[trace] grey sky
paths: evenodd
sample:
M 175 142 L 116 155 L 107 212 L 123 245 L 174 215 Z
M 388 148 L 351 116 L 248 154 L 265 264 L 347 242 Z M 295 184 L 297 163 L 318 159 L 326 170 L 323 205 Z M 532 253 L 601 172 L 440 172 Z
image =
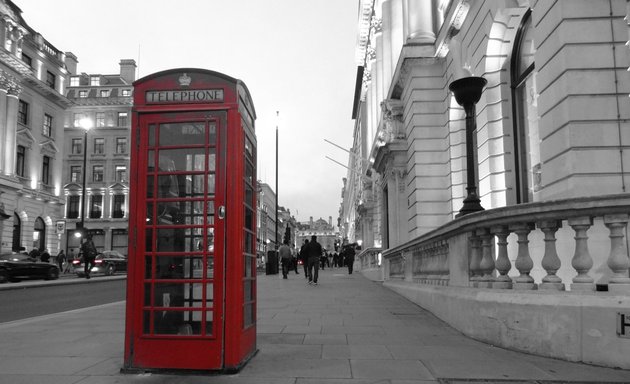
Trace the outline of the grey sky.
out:
M 221 72 L 244 81 L 250 90 L 258 117 L 256 124 L 259 150 L 258 177 L 275 188 L 275 126 L 279 126 L 279 203 L 292 211 L 301 222 L 311 217 L 336 218 L 341 199 L 342 178 L 348 173 L 345 168 L 325 158 L 331 157 L 347 165 L 347 153 L 323 140 L 329 140 L 346 148 L 351 147 L 353 124 L 351 112 L 356 70 L 355 51 L 357 24 L 357 2 L 353 0 L 185 0 L 178 1 L 148 0 L 13 0 L 22 10 L 25 21 L 59 50 L 73 52 L 79 59 L 78 71 L 94 74 L 117 74 L 119 60 L 130 58 L 139 62 L 139 78 L 164 69 L 188 67 L 203 68 Z M 281 118 L 276 121 L 276 110 Z

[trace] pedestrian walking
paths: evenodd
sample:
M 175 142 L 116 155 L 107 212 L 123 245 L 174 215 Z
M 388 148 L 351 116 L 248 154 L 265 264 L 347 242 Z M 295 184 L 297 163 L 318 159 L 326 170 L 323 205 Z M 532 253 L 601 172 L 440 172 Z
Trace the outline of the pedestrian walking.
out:
M 348 244 L 344 252 L 344 260 L 348 268 L 348 273 L 351 274 L 353 273 L 353 265 L 355 257 L 355 253 L 354 244 Z
M 310 241 L 307 245 L 308 265 L 308 277 L 309 275 L 308 283 L 311 284 L 318 285 L 318 274 L 320 261 L 323 251 L 321 245 L 317 241 L 317 236 L 313 234 Z
M 283 279 L 287 279 L 289 270 L 291 266 L 292 260 L 292 253 L 290 248 L 286 242 L 285 242 L 279 247 L 278 251 L 282 267 L 282 271 Z
M 60 271 L 63 271 L 63 267 L 66 261 L 66 256 L 63 250 L 60 250 L 56 257 L 56 262 L 58 266 Z
M 307 249 L 308 239 L 304 239 L 304 241 L 299 252 L 298 258 L 302 260 L 305 279 L 308 279 L 308 258 Z
M 92 239 L 92 235 L 88 235 L 84 241 L 81 246 L 81 252 L 83 256 L 84 268 L 84 272 L 86 279 L 90 279 L 90 273 L 95 264 L 95 260 L 97 253 L 97 251 Z
M 38 260 L 40 257 L 40 252 L 37 248 L 33 248 L 28 254 L 31 259 L 33 259 L 33 261 L 38 261 Z

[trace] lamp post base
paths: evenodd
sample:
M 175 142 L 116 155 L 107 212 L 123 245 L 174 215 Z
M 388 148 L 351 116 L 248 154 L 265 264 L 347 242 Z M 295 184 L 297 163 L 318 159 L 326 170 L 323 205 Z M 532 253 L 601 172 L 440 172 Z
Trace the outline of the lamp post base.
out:
M 475 194 L 470 194 L 463 200 L 463 205 L 459 212 L 455 217 L 457 218 L 468 214 L 484 210 L 485 209 L 481 206 L 479 197 Z

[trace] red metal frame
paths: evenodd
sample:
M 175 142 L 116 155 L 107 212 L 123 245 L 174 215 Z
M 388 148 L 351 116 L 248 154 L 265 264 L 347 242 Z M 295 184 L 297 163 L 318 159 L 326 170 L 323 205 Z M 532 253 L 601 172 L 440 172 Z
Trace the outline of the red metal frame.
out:
M 176 69 L 151 75 L 135 82 L 131 143 L 129 258 L 125 344 L 125 370 L 192 370 L 237 371 L 256 352 L 256 143 L 253 125 L 255 114 L 248 91 L 242 82 L 215 72 L 196 69 Z M 203 96 L 204 92 L 213 97 L 220 94 L 221 98 L 181 103 L 181 95 Z

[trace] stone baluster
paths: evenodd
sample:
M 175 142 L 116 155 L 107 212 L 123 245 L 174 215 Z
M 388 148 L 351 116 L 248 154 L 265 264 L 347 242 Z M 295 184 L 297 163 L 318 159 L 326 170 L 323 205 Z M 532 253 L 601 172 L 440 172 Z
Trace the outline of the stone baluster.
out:
M 561 262 L 556 250 L 556 239 L 555 235 L 558 229 L 562 227 L 561 221 L 544 221 L 537 224 L 539 229 L 544 233 L 545 249 L 542 261 L 542 266 L 548 274 L 542 279 L 540 286 L 541 289 L 564 290 L 565 287 L 560 278 L 556 274 L 558 270 L 561 266 Z
M 493 285 L 493 288 L 498 289 L 512 289 L 512 280 L 508 275 L 511 268 L 511 263 L 508 256 L 507 245 L 508 245 L 507 238 L 510 233 L 507 226 L 498 226 L 491 228 L 491 232 L 497 237 L 497 246 L 498 250 L 497 255 L 497 259 L 495 263 L 495 267 L 500 275 L 495 278 Z
M 630 293 L 630 280 L 629 273 L 630 263 L 624 239 L 624 234 L 629 218 L 629 214 L 618 214 L 614 215 L 608 215 L 604 216 L 604 223 L 608 228 L 610 232 L 611 248 L 610 254 L 607 261 L 607 265 L 613 273 L 609 281 L 609 291 L 625 293 Z
M 577 271 L 577 276 L 572 279 L 571 290 L 595 290 L 594 280 L 588 273 L 593 265 L 593 261 L 588 249 L 588 237 L 586 234 L 587 230 L 591 227 L 593 222 L 591 217 L 577 217 L 568 220 L 568 224 L 572 227 L 575 232 L 575 252 L 572 261 L 572 267 Z
M 482 249 L 481 253 L 482 257 L 480 263 L 480 269 L 483 274 L 480 280 L 479 288 L 492 288 L 494 280 L 494 276 L 492 274 L 495 268 L 495 264 L 493 254 L 492 255 L 493 236 L 488 228 L 476 230 L 476 234 L 482 239 Z
M 515 278 L 515 282 L 513 285 L 513 289 L 526 290 L 532 290 L 537 288 L 533 278 L 529 275 L 533 266 L 533 261 L 530 256 L 528 243 L 529 245 L 528 235 L 534 227 L 529 223 L 524 223 L 520 224 L 516 224 L 509 227 L 511 231 L 517 234 L 518 238 L 518 251 L 515 266 L 521 275 Z
M 469 237 L 470 245 L 469 267 L 470 273 L 470 279 L 469 279 L 471 287 L 478 287 L 481 276 L 480 266 L 481 260 L 481 239 L 474 233 Z

